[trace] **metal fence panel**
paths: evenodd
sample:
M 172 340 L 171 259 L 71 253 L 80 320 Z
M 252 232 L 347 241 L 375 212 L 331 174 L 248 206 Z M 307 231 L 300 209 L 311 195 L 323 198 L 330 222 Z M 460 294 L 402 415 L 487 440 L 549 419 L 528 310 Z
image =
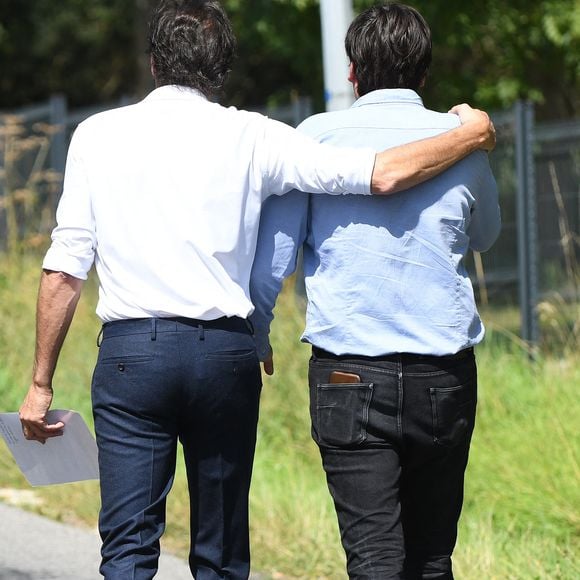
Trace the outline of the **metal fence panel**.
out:
M 550 123 L 534 123 L 532 105 L 518 102 L 512 109 L 492 115 L 498 136 L 498 146 L 490 156 L 490 162 L 499 187 L 502 216 L 502 231 L 497 242 L 482 258 L 484 269 L 484 284 L 492 301 L 519 304 L 522 318 L 521 337 L 535 343 L 540 335 L 537 313 L 539 303 L 557 293 L 565 299 L 578 301 L 578 274 L 577 257 L 580 226 L 580 120 Z M 467 262 L 476 288 L 480 290 L 482 280 L 477 276 L 472 258 Z
M 539 285 L 541 294 L 545 295 L 557 290 L 567 297 L 578 298 L 577 278 L 579 274 L 577 260 L 580 226 L 580 122 L 574 123 L 559 123 L 537 126 L 535 134 L 535 160 L 537 199 L 539 254 Z

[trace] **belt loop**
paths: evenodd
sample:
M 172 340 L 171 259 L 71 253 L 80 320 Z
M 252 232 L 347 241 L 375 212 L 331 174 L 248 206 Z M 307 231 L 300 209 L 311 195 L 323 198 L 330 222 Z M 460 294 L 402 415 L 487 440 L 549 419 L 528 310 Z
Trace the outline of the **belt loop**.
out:
M 198 325 L 199 335 L 199 339 L 200 341 L 204 341 L 205 339 L 204 328 L 202 324 L 200 324 Z
M 250 333 L 253 337 L 255 334 L 255 330 L 254 326 L 252 322 L 248 317 L 247 319 L 245 319 L 246 326 L 247 326 Z
M 157 331 L 157 320 L 156 318 L 152 318 L 151 321 L 151 341 L 156 341 Z
M 99 332 L 96 340 L 96 344 L 99 349 L 102 343 L 103 333 L 103 326 L 101 326 L 101 328 Z

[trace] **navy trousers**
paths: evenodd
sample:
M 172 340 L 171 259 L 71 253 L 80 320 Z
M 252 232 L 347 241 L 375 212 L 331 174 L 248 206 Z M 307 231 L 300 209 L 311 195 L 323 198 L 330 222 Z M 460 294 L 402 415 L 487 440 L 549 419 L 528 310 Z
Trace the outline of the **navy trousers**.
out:
M 157 570 L 160 538 L 164 530 L 166 497 L 173 483 L 178 440 L 183 445 L 190 498 L 191 551 L 189 561 L 193 576 L 199 580 L 223 578 L 246 579 L 249 575 L 248 498 L 255 444 L 261 379 L 254 341 L 246 321 L 237 318 L 223 319 L 208 322 L 174 318 L 126 320 L 105 324 L 92 386 L 93 409 L 98 447 L 102 505 L 99 520 L 102 548 L 101 574 L 108 580 L 143 580 L 153 578 Z
M 359 580 L 418 579 L 452 580 L 453 576 L 451 560 L 463 498 L 464 473 L 475 420 L 477 389 L 475 358 L 471 349 L 450 357 L 435 357 L 402 354 L 376 358 L 349 356 L 339 356 L 314 348 L 310 366 L 311 417 L 313 437 L 319 446 L 329 488 L 335 504 L 350 578 Z

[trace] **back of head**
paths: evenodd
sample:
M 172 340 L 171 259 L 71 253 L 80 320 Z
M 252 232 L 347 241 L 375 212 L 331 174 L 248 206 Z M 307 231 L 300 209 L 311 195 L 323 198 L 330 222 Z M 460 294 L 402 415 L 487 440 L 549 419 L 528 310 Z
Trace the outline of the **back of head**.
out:
M 208 97 L 221 89 L 231 68 L 236 46 L 235 37 L 229 20 L 219 2 L 212 0 L 162 0 L 154 11 L 150 25 L 149 45 L 156 85 L 181 85 L 197 89 Z
M 405 88 L 419 90 L 431 63 L 431 35 L 429 27 L 423 18 L 414 8 L 398 3 L 388 3 L 369 8 L 356 17 L 350 26 L 345 39 L 345 46 L 348 57 L 353 65 L 358 85 L 359 97 L 373 90 L 388 88 Z

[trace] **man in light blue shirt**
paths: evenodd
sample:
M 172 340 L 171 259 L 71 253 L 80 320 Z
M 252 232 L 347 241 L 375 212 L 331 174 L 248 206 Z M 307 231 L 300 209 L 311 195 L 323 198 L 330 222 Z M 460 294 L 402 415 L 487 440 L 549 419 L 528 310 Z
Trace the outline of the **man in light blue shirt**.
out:
M 485 251 L 492 245 L 501 230 L 497 190 L 485 151 L 477 151 L 431 181 L 386 199 L 294 193 L 268 200 L 263 210 L 251 286 L 258 352 L 269 375 L 274 371 L 268 336 L 273 307 L 284 278 L 294 272 L 298 251 L 303 246 L 305 279 L 308 302 L 306 326 L 302 340 L 314 346 L 309 372 L 313 439 L 318 443 L 337 512 L 349 578 L 453 578 L 451 560 L 463 498 L 463 480 L 475 418 L 477 383 L 473 346 L 482 340 L 484 332 L 465 265 L 468 250 Z M 458 126 L 457 116 L 426 110 L 416 91 L 423 85 L 431 59 L 431 40 L 428 26 L 416 10 L 398 3 L 370 8 L 354 20 L 345 40 L 356 101 L 349 110 L 315 115 L 299 126 L 302 131 L 324 143 L 382 149 L 436 135 Z

